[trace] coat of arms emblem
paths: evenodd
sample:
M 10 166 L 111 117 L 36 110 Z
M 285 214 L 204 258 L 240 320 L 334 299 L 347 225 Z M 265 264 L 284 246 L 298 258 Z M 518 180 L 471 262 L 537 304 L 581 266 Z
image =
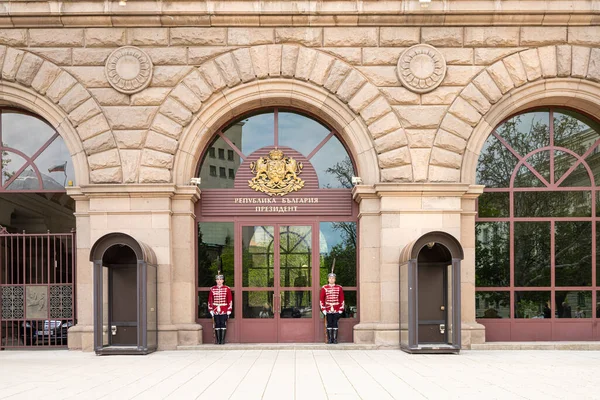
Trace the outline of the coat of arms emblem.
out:
M 276 195 L 283 196 L 291 192 L 296 191 L 304 187 L 304 181 L 298 177 L 303 168 L 303 164 L 290 157 L 284 157 L 284 153 L 280 150 L 276 148 L 269 152 L 269 157 L 261 157 L 256 161 L 250 163 L 250 168 L 255 175 L 252 179 L 248 181 L 250 187 L 256 191 L 263 192 L 270 196 Z

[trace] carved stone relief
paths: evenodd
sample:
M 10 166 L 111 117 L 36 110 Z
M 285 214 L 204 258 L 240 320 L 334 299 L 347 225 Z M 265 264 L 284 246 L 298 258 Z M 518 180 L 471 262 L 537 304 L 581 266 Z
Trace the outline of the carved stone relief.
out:
M 399 79 L 406 88 L 417 93 L 424 93 L 432 91 L 440 85 L 444 78 L 446 73 L 446 63 L 442 54 L 432 46 L 424 44 L 420 44 L 411 47 L 402 53 L 399 59 L 397 68 Z
M 153 67 L 152 62 L 148 55 L 139 48 L 131 46 L 125 46 L 115 50 L 108 58 L 105 67 L 105 73 L 108 80 L 112 87 L 123 93 L 132 94 L 140 91 L 147 87 L 152 78 Z

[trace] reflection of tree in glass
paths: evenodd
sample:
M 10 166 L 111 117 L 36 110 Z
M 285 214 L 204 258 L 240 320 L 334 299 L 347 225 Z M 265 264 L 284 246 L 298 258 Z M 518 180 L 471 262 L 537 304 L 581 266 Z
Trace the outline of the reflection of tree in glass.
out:
M 329 249 L 329 253 L 321 254 L 320 280 L 321 284 L 327 283 L 327 276 L 331 269 L 334 257 L 336 261 L 335 265 L 336 283 L 345 286 L 356 286 L 356 224 L 353 222 L 335 222 L 331 224 L 334 231 L 338 232 L 341 238 L 341 242 L 334 245 Z
M 510 281 L 509 277 L 510 273 L 509 254 L 509 222 L 492 222 L 486 223 L 480 222 L 476 224 L 476 237 L 478 238 L 476 249 L 476 286 L 481 287 L 505 287 L 509 285 Z
M 6 168 L 11 161 L 11 160 L 7 151 L 3 150 L 2 153 L 2 163 L 0 167 L 1 167 L 2 173 L 2 177 L 6 179 L 7 180 L 11 178 L 15 172 L 11 172 Z M 6 146 L 3 142 L 2 144 L 3 147 Z M 1 180 L 4 181 L 4 179 Z
M 550 286 L 550 222 L 516 222 L 514 230 L 515 236 L 514 240 L 515 286 L 523 287 L 540 286 Z
M 591 222 L 556 222 L 555 235 L 556 250 L 555 259 L 555 264 L 556 286 L 591 286 L 592 282 L 592 235 Z
M 229 285 L 233 285 L 234 267 L 234 253 L 233 244 L 229 236 L 226 237 L 224 245 L 204 243 L 201 227 L 199 225 L 198 230 L 198 287 L 212 287 L 215 283 L 215 277 L 219 269 L 224 274 L 226 280 L 225 284 Z
M 351 161 L 349 157 L 345 157 L 341 162 L 338 162 L 331 167 L 327 168 L 326 171 L 329 174 L 333 175 L 343 188 L 352 188 L 352 177 L 354 174 L 354 168 Z

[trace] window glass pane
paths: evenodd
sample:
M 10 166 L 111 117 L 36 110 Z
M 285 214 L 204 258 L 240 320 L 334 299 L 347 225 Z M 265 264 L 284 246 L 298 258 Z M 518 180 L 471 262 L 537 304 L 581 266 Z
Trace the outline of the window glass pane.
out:
M 546 184 L 540 180 L 540 178 L 535 174 L 526 166 L 522 164 L 519 168 L 514 181 L 514 187 L 546 187 Z M 544 178 L 548 181 L 549 177 L 545 176 Z
M 356 222 L 321 222 L 319 239 L 320 245 L 320 285 L 328 283 L 327 276 L 330 271 L 335 258 L 335 263 L 336 283 L 340 285 L 352 287 L 356 286 L 356 245 L 357 241 Z
M 555 171 L 554 178 L 556 183 L 577 161 L 576 158 L 569 154 L 561 151 L 555 151 L 554 165 Z M 581 182 L 579 185 L 573 184 L 567 186 L 589 186 L 590 182 L 589 177 L 586 172 L 585 175 L 578 177 Z M 572 174 L 569 175 L 570 178 L 573 183 L 577 181 L 576 176 L 571 176 Z
M 241 151 L 247 157 L 255 151 L 263 147 L 274 145 L 274 112 L 267 112 L 269 113 L 254 115 L 244 119 L 237 123 L 232 125 L 224 131 L 225 136 L 231 140 Z
M 496 131 L 522 158 L 531 152 L 535 150 L 549 145 L 549 112 L 545 110 L 525 113 L 513 117 L 498 127 Z M 531 163 L 538 164 L 535 160 Z
M 550 299 L 550 291 L 532 291 L 524 292 L 517 291 L 515 294 L 515 318 L 525 319 L 551 318 Z
M 583 164 L 579 164 L 560 184 L 559 187 L 587 187 L 591 186 L 590 176 L 587 170 Z
M 22 152 L 26 155 L 31 157 L 56 133 L 54 129 L 45 122 L 35 117 L 29 115 L 16 112 L 6 111 L 2 111 L 2 145 L 13 148 Z
M 279 112 L 278 116 L 279 128 L 279 145 L 286 146 L 294 149 L 306 156 L 308 156 L 315 148 L 331 131 L 327 128 L 314 120 L 299 114 L 290 112 Z
M 477 176 L 476 180 L 477 184 L 481 184 L 491 188 L 509 187 L 511 175 L 518 161 L 516 157 L 494 136 L 490 135 L 486 141 L 479 157 L 477 168 Z
M 550 286 L 550 222 L 515 222 L 514 227 L 514 256 L 515 286 L 519 287 L 538 286 Z
M 484 192 L 478 199 L 478 218 L 498 218 L 509 217 L 510 207 L 510 202 L 509 204 L 510 197 L 508 192 Z
M 556 231 L 555 236 L 555 281 L 556 286 L 592 286 L 592 229 L 591 222 L 555 222 Z
M 509 222 L 476 222 L 476 286 L 481 287 L 502 287 L 510 285 Z
M 514 192 L 514 207 L 515 217 L 587 217 L 591 216 L 591 194 L 589 191 L 555 192 L 547 192 L 540 191 L 536 192 Z
M 596 285 L 600 287 L 600 234 L 599 236 L 600 230 L 600 222 L 596 222 Z M 600 303 L 600 298 L 598 300 Z
M 45 190 L 60 189 L 62 192 L 71 180 L 75 185 L 75 176 L 74 169 L 70 154 L 62 138 L 58 137 L 37 157 L 34 163 L 39 169 L 42 175 L 43 182 Z
M 201 164 L 199 175 L 201 179 L 201 188 L 206 189 L 221 188 L 219 189 L 234 188 L 234 181 L 223 172 L 229 169 L 233 170 L 234 177 L 242 161 L 241 157 L 236 153 L 232 160 L 225 160 L 224 157 L 214 158 L 215 148 L 223 151 L 228 150 L 233 151 L 229 145 L 218 135 L 214 140 L 211 147 L 205 156 Z M 241 138 L 238 134 L 237 143 L 239 143 Z M 239 127 L 235 124 L 234 128 Z
M 591 318 L 593 313 L 592 302 L 592 291 L 555 291 L 556 315 L 559 318 Z
M 215 277 L 219 270 L 224 274 L 225 280 L 225 284 L 231 287 L 235 286 L 234 275 L 234 223 L 230 222 L 203 222 L 198 224 L 198 287 L 211 287 L 215 285 Z
M 274 226 L 244 226 L 242 229 L 242 283 L 244 287 L 274 287 L 274 251 L 273 247 L 274 237 Z
M 596 294 L 596 303 L 595 314 L 596 318 L 600 318 L 600 291 L 597 291 Z
M 344 300 L 345 306 L 344 311 L 341 315 L 341 318 L 357 318 L 357 314 L 358 310 L 357 305 L 357 290 L 344 290 Z
M 222 160 L 226 159 L 225 158 L 225 149 L 221 148 L 218 148 L 218 158 Z
M 310 161 L 317 173 L 320 188 L 352 188 L 352 183 L 351 179 L 355 174 L 354 169 L 348 153 L 338 138 L 332 137 L 313 157 Z
M 209 291 L 198 291 L 198 314 L 197 318 L 212 318 L 208 310 L 208 303 Z M 232 289 L 232 299 L 234 306 L 232 309 L 232 312 L 229 317 L 230 319 L 235 318 L 235 293 Z
M 307 287 L 311 286 L 312 276 L 312 230 L 311 226 L 281 226 L 279 234 L 280 246 L 280 283 L 281 287 Z
M 15 173 L 26 163 L 25 159 L 15 153 L 7 151 L 2 151 L 2 184 L 4 185 L 8 180 L 12 178 Z
M 510 292 L 476 292 L 476 319 L 489 319 L 510 318 Z
M 27 167 L 7 188 L 7 190 L 21 191 L 22 190 L 41 190 L 39 180 L 37 175 L 32 167 Z M 52 189 L 60 190 L 64 190 L 64 188 L 57 184 L 57 186 Z
M 281 309 L 280 318 L 312 318 L 312 298 L 311 291 L 307 290 L 305 291 L 285 291 L 281 292 Z
M 273 311 L 273 301 L 274 291 L 254 291 L 252 292 L 244 291 L 242 298 L 242 313 L 243 318 L 274 318 Z
M 587 162 L 594 176 L 596 185 L 600 185 L 600 146 L 596 146 L 592 151 L 585 161 Z
M 554 124 L 554 142 L 555 146 L 564 147 L 569 149 L 581 155 L 597 140 L 600 138 L 600 125 L 595 121 L 574 111 L 564 110 L 553 110 Z

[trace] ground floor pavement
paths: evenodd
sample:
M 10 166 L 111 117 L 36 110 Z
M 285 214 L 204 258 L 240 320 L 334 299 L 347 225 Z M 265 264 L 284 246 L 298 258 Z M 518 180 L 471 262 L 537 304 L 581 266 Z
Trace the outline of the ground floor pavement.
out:
M 157 352 L 147 356 L 96 356 L 91 353 L 60 351 L 0 351 L 0 399 L 31 399 L 47 398 L 112 399 L 275 399 L 279 400 L 304 399 L 433 399 L 469 398 L 488 399 L 600 399 L 597 385 L 600 374 L 600 351 L 464 351 L 459 355 L 410 355 L 397 350 L 329 350 L 324 348 L 308 350 L 206 350 Z

